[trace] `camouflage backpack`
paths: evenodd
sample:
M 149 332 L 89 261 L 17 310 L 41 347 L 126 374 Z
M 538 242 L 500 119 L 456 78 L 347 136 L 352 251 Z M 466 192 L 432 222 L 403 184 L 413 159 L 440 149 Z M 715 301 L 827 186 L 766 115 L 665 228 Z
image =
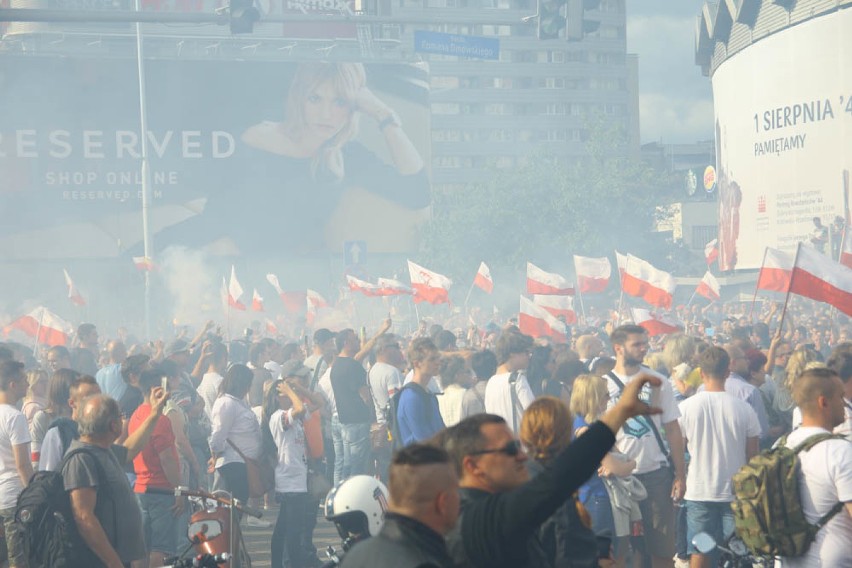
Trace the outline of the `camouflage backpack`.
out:
M 805 517 L 801 504 L 798 476 L 800 469 L 799 452 L 809 450 L 824 440 L 843 437 L 830 434 L 819 434 L 810 437 L 793 449 L 786 448 L 786 436 L 781 438 L 775 447 L 754 457 L 733 476 L 734 500 L 732 504 L 736 533 L 755 555 L 797 557 L 806 552 L 820 529 L 843 508 L 843 503 L 838 503 L 814 525 L 810 524 Z

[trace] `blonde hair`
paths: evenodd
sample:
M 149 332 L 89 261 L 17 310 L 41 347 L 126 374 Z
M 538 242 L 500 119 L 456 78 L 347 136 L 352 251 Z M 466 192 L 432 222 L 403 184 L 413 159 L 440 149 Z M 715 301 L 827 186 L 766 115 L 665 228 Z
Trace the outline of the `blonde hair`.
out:
M 691 366 L 696 349 L 695 340 L 691 337 L 684 334 L 677 334 L 669 337 L 665 343 L 662 353 L 662 361 L 669 373 L 672 373 L 673 369 L 682 363 L 686 363 Z
M 785 387 L 791 393 L 793 392 L 795 383 L 805 370 L 812 367 L 812 363 L 820 363 L 818 353 L 805 347 L 799 347 L 791 354 L 785 367 L 786 375 Z
M 608 390 L 606 380 L 599 376 L 589 374 L 585 374 L 576 378 L 573 385 L 570 404 L 570 410 L 574 415 L 583 417 L 586 422 L 590 424 L 598 418 L 602 404 L 608 397 Z
M 34 385 L 41 381 L 48 382 L 48 374 L 44 370 L 38 369 L 34 369 L 27 372 L 27 378 L 28 386 L 27 397 L 34 397 L 33 390 L 32 390 Z
M 520 439 L 535 459 L 546 462 L 559 452 L 570 444 L 572 433 L 572 418 L 568 407 L 560 400 L 551 396 L 543 396 L 532 402 L 524 412 L 520 430 Z
M 366 73 L 362 63 L 311 62 L 302 64 L 296 70 L 288 93 L 285 108 L 285 116 L 289 135 L 298 142 L 306 126 L 303 108 L 305 103 L 317 87 L 324 83 L 330 83 L 339 97 L 351 102 L 359 91 L 366 86 Z M 339 181 L 345 176 L 345 170 L 342 152 L 342 147 L 357 135 L 359 114 L 352 107 L 348 123 L 328 141 L 324 143 L 312 164 L 312 172 L 315 177 L 320 170 L 327 170 Z

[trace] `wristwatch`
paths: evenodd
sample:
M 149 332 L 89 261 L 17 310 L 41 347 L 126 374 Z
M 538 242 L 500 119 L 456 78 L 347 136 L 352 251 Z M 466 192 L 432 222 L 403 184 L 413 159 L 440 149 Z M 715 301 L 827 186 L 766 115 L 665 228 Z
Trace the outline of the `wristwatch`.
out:
M 396 112 L 392 111 L 384 119 L 379 122 L 378 127 L 380 131 L 384 131 L 385 128 L 392 125 L 397 127 L 401 127 L 401 122 L 399 117 Z

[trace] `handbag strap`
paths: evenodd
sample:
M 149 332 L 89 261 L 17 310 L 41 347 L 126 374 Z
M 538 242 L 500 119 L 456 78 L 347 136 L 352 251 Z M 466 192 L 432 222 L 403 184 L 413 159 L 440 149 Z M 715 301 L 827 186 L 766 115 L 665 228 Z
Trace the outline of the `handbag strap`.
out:
M 226 439 L 227 442 L 246 463 L 250 462 L 249 461 L 249 457 L 248 459 L 243 452 L 229 439 Z
M 663 441 L 660 433 L 655 423 L 651 417 L 645 416 L 640 416 L 648 425 L 653 434 L 660 449 L 669 465 L 673 464 L 670 452 Z M 623 393 L 625 386 L 623 383 L 612 370 L 605 375 L 615 383 L 618 388 L 620 393 Z
M 519 371 L 514 371 L 509 375 L 508 382 L 511 397 L 512 415 L 512 430 L 517 433 L 521 426 L 517 423 L 517 409 L 520 405 L 515 386 L 519 375 Z

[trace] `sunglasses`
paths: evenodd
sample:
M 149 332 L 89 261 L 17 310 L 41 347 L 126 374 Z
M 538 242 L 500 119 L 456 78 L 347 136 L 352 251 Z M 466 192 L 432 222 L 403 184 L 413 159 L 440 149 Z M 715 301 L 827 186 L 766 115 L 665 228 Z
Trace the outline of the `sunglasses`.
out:
M 512 440 L 506 444 L 503 448 L 482 450 L 472 452 L 468 455 L 472 456 L 490 454 L 501 453 L 511 457 L 516 457 L 521 451 L 521 446 L 520 442 L 516 440 Z

